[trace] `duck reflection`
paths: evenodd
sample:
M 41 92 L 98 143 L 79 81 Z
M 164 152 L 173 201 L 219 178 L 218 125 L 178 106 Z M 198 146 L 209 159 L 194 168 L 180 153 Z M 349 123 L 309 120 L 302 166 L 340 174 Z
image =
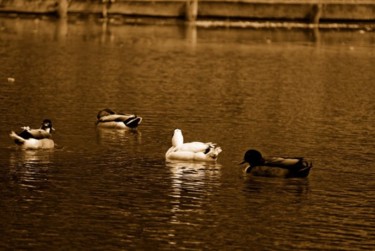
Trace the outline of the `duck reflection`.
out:
M 24 187 L 28 189 L 39 189 L 45 187 L 48 180 L 48 173 L 50 168 L 53 161 L 54 150 L 15 150 L 10 153 L 9 163 L 9 172 L 10 176 L 14 182 L 20 185 L 20 187 Z
M 97 142 L 99 145 L 106 146 L 117 146 L 122 144 L 126 144 L 135 145 L 140 144 L 142 140 L 142 135 L 140 131 L 136 130 L 119 129 L 107 128 L 97 128 L 96 131 L 97 138 Z
M 16 165 L 20 163 L 27 165 L 40 164 L 49 164 L 51 163 L 51 159 L 53 155 L 54 151 L 54 149 L 33 150 L 18 150 L 18 149 L 11 152 L 10 157 L 10 163 L 14 165 Z
M 221 165 L 217 163 L 193 162 L 169 161 L 165 165 L 170 168 L 171 176 L 171 195 L 170 193 L 172 209 L 171 210 L 172 214 L 171 223 L 180 224 L 185 224 L 194 225 L 194 221 L 198 220 L 197 215 L 205 210 L 206 205 L 211 204 L 206 200 L 211 198 L 211 196 L 220 184 L 221 170 Z
M 264 177 L 252 176 L 248 176 L 244 178 L 244 182 L 245 186 L 244 191 L 250 193 L 254 195 L 258 194 L 273 193 L 278 192 L 275 194 L 289 194 L 294 195 L 300 197 L 307 195 L 309 192 L 309 180 L 307 179 L 292 178 L 288 179 L 271 179 Z

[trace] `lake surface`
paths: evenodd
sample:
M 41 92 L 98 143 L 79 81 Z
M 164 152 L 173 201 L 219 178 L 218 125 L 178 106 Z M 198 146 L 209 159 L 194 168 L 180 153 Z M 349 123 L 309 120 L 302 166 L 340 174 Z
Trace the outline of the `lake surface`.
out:
M 102 24 L 94 20 L 61 22 L 47 19 L 23 19 L 1 17 L 0 22 L 0 183 L 0 250 L 375 250 L 375 244 L 375 32 L 353 30 L 274 30 L 197 28 L 180 25 L 128 25 Z M 244 174 L 240 165 L 244 152 L 252 147 L 268 155 L 305 156 L 314 166 L 309 177 L 305 179 L 262 178 Z M 166 163 L 164 155 L 170 145 L 174 128 L 181 128 L 186 141 L 217 142 L 223 149 L 216 164 L 192 163 Z M 11 130 L 19 131 L 21 126 L 38 127 L 44 118 L 51 119 L 55 128 L 54 139 L 58 147 L 51 151 L 23 151 L 16 148 L 8 135 Z M 135 113 L 144 119 L 137 131 L 96 130 L 95 125 L 97 111 L 107 107 L 126 113 Z

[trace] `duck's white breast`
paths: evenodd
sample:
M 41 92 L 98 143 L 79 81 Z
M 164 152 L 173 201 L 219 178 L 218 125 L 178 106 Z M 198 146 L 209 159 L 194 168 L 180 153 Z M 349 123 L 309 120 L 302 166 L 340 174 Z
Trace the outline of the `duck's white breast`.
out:
M 54 141 L 51 139 L 34 139 L 32 138 L 27 140 L 23 143 L 21 147 L 24 149 L 30 149 L 34 150 L 39 149 L 50 149 L 54 148 Z

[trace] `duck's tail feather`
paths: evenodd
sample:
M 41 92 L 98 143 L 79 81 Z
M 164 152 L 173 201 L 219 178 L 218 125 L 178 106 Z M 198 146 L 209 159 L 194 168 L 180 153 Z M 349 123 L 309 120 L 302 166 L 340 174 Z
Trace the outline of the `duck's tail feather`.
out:
M 298 161 L 295 166 L 295 167 L 301 171 L 308 170 L 306 169 L 311 169 L 312 167 L 312 162 L 310 162 L 306 161 L 303 157 L 296 157 L 293 159 L 298 160 Z
M 138 125 L 142 122 L 142 118 L 135 115 L 135 116 L 128 119 L 124 121 L 125 125 L 130 128 L 134 128 L 138 127 Z
M 23 144 L 25 141 L 25 139 L 16 134 L 14 131 L 11 131 L 9 135 L 15 142 L 17 144 Z
M 312 167 L 312 162 L 308 162 L 304 160 L 303 160 L 302 164 L 302 168 L 301 168 L 297 171 L 295 176 L 298 177 L 306 177 L 308 176 L 310 171 Z
M 304 160 L 303 159 L 303 164 L 304 168 L 308 168 L 311 169 L 313 167 L 312 162 L 308 162 Z
M 210 158 L 216 159 L 222 150 L 221 147 L 220 147 L 213 143 L 209 143 L 208 142 L 209 146 L 206 150 L 205 153 L 206 155 L 212 157 Z

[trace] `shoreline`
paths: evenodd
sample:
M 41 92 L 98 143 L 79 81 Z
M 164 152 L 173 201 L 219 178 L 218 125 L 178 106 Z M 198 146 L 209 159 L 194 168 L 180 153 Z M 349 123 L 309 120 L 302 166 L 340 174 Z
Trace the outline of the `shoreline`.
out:
M 237 1 L 229 0 L 200 0 L 158 0 L 154 1 L 136 0 L 132 1 L 120 0 L 103 0 L 99 1 L 73 0 L 45 0 L 41 1 L 33 0 L 28 1 L 16 0 L 0 0 L 0 15 L 13 16 L 54 16 L 60 18 L 70 18 L 76 16 L 83 17 L 94 16 L 106 22 L 116 24 L 146 24 L 153 20 L 157 23 L 186 23 L 200 27 L 249 28 L 294 28 L 313 29 L 317 28 L 328 29 L 360 29 L 375 30 L 375 2 L 367 0 L 328 0 L 323 3 L 319 0 L 241 0 Z

